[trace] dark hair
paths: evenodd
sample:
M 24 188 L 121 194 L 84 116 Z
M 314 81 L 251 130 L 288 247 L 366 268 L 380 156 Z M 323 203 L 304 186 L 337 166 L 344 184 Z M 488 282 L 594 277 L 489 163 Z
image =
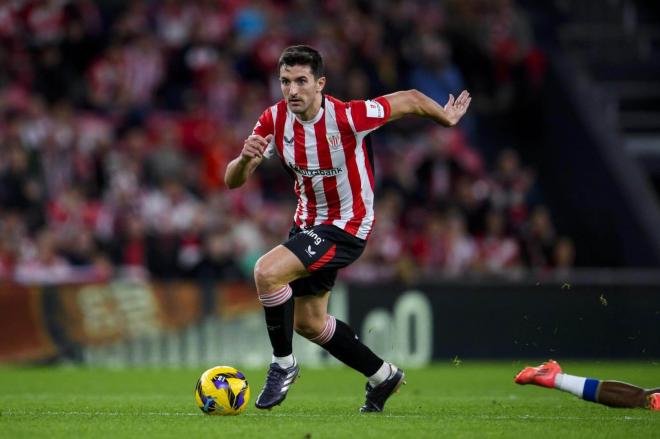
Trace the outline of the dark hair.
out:
M 286 48 L 282 53 L 279 59 L 278 66 L 278 73 L 283 65 L 292 66 L 298 65 L 309 66 L 312 73 L 317 79 L 324 75 L 323 59 L 318 51 L 311 47 L 306 45 L 294 45 Z

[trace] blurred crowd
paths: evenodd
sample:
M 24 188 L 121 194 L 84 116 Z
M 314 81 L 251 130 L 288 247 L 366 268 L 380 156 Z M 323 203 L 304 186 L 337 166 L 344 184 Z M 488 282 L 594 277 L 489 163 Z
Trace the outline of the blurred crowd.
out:
M 420 120 L 403 120 L 375 132 L 373 141 L 376 164 L 376 226 L 364 256 L 342 275 L 360 281 L 467 275 L 519 276 L 531 269 L 546 273 L 566 273 L 574 263 L 572 239 L 558 235 L 531 168 L 522 163 L 518 153 L 506 143 L 533 96 L 542 87 L 545 59 L 535 46 L 525 15 L 509 0 L 382 1 L 242 0 L 138 0 L 129 2 L 80 0 L 10 0 L 0 3 L 0 279 L 29 283 L 101 280 L 116 276 L 221 279 L 249 279 L 256 258 L 285 238 L 293 216 L 292 183 L 275 160 L 265 163 L 245 187 L 231 192 L 223 186 L 224 165 L 238 153 L 261 111 L 282 97 L 275 72 L 280 51 L 289 44 L 307 43 L 321 50 L 326 62 L 327 92 L 341 99 L 364 99 L 406 88 L 416 88 L 442 103 L 467 87 L 475 98 L 469 115 L 456 129 L 445 129 Z

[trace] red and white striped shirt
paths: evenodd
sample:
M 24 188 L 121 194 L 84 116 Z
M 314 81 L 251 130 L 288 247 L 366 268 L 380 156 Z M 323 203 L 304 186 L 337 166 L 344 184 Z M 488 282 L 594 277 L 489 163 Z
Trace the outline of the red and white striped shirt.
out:
M 273 133 L 273 138 L 263 156 L 270 157 L 277 154 L 285 167 L 294 176 L 294 190 L 299 200 L 293 220 L 298 227 L 307 228 L 321 224 L 334 225 L 361 239 L 368 239 L 374 223 L 374 183 L 372 158 L 365 141 L 367 135 L 387 122 L 390 115 L 390 106 L 386 98 L 380 97 L 373 100 L 344 102 L 326 95 L 322 107 L 312 120 L 302 122 L 289 110 L 284 99 L 263 112 L 252 133 L 265 137 Z

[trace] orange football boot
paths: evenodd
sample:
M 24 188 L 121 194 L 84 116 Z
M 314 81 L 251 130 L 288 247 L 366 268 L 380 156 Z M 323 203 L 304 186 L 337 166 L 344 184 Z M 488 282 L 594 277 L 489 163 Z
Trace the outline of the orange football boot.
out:
M 536 367 L 527 367 L 517 374 L 514 380 L 517 384 L 525 385 L 526 384 L 533 384 L 546 387 L 553 388 L 555 383 L 555 379 L 557 374 L 562 372 L 561 366 L 555 360 L 550 360 Z
M 655 410 L 660 411 L 660 393 L 654 393 L 648 396 L 649 405 L 649 409 L 651 410 Z

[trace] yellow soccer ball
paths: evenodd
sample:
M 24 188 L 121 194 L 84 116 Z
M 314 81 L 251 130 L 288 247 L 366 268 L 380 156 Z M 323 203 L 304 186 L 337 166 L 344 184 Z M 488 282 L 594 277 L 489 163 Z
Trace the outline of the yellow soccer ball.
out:
M 246 408 L 249 402 L 250 395 L 250 391 L 248 383 L 244 374 L 232 367 L 228 366 L 216 366 L 205 371 L 201 376 L 197 383 L 195 390 L 195 400 L 197 405 L 205 414 L 214 415 L 238 415 Z

